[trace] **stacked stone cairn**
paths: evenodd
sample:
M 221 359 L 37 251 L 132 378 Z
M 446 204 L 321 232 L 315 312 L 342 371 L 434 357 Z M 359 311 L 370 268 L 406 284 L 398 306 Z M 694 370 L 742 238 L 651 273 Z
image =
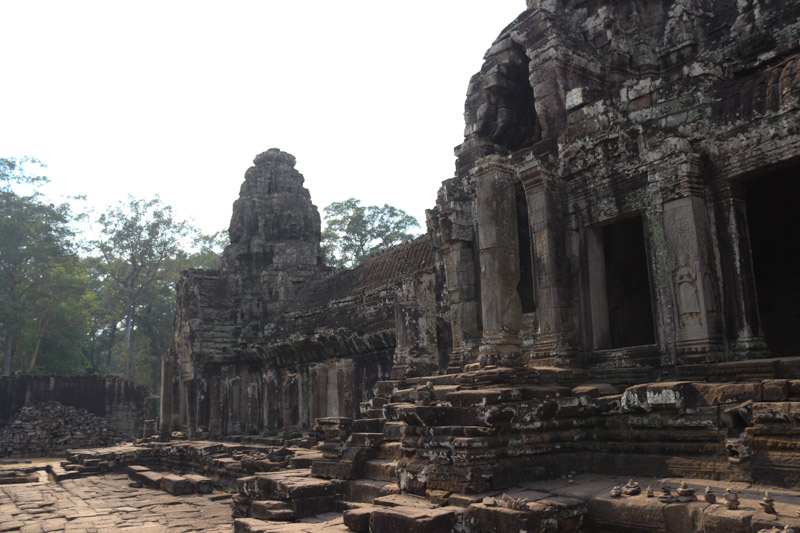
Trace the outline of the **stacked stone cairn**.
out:
M 122 440 L 122 436 L 115 431 L 105 418 L 99 417 L 82 409 L 78 409 L 55 402 L 44 402 L 21 408 L 10 425 L 0 431 L 0 456 L 41 457 L 59 453 L 71 448 L 81 448 L 107 446 Z

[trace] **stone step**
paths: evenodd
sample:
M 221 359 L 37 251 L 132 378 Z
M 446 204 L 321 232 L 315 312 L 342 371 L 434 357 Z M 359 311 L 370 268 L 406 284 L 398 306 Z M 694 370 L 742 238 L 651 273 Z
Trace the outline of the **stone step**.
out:
M 375 397 L 390 398 L 396 388 L 401 388 L 404 386 L 402 380 L 390 380 L 386 381 L 380 381 L 376 382 L 373 388 L 374 394 L 375 392 Z
M 395 460 L 385 459 L 374 459 L 366 462 L 364 473 L 365 477 L 375 480 L 388 481 L 396 482 L 397 478 L 396 473 L 397 462 Z
M 299 519 L 295 522 L 265 521 L 253 518 L 239 518 L 234 520 L 233 533 L 348 533 L 352 532 L 344 524 L 342 515 L 338 513 L 323 513 L 303 519 Z
M 360 508 L 345 510 L 343 514 L 343 519 L 344 525 L 348 527 L 351 531 L 358 533 L 370 533 L 370 521 L 372 513 L 378 508 L 374 506 L 365 506 Z
M 384 440 L 382 431 L 381 433 L 354 432 L 349 436 L 347 443 L 347 447 L 376 447 L 383 443 Z
M 462 509 L 451 507 L 427 508 L 416 506 L 397 506 L 395 507 L 378 507 L 371 512 L 370 519 L 370 531 L 382 532 L 387 531 L 394 531 L 408 533 L 421 533 L 454 531 L 458 515 L 462 513 Z M 475 531 L 510 531 L 510 529 L 495 528 L 497 529 L 481 529 Z
M 424 497 L 407 494 L 390 494 L 390 495 L 379 497 L 374 499 L 373 504 L 378 506 L 387 507 L 403 507 L 408 508 L 413 507 L 417 507 L 425 509 L 431 509 L 437 506 Z
M 347 487 L 347 501 L 354 502 L 369 503 L 373 503 L 375 499 L 395 494 L 399 494 L 400 490 L 399 486 L 394 482 L 369 479 L 358 479 L 349 481 Z
M 284 501 L 268 500 L 260 500 L 252 502 L 251 509 L 252 517 L 261 520 L 284 521 L 289 521 L 294 520 L 295 516 L 294 512 Z
M 383 429 L 384 439 L 387 441 L 400 441 L 402 437 L 402 429 L 406 425 L 404 422 L 396 421 L 391 422 L 387 421 L 384 425 Z
M 385 419 L 381 418 L 366 418 L 364 419 L 358 419 L 353 421 L 353 432 L 364 433 L 382 433 L 384 427 Z
M 387 403 L 388 403 L 388 398 L 379 397 L 375 397 L 367 401 L 366 403 L 368 403 L 370 407 L 376 408 L 380 408 Z
M 48 465 L 48 470 L 52 475 L 56 482 L 60 482 L 64 480 L 70 479 L 74 479 L 80 477 L 80 473 L 76 471 L 68 471 L 58 465 Z
M 212 480 L 204 476 L 196 475 L 189 474 L 184 476 L 191 485 L 194 493 L 199 494 L 204 494 L 211 493 L 213 489 L 213 484 Z
M 383 418 L 383 409 L 381 408 L 370 408 L 366 411 L 365 415 L 371 418 Z
M 378 448 L 377 455 L 377 459 L 385 459 L 397 461 L 402 457 L 402 446 L 401 442 L 385 442 Z
M 161 489 L 173 495 L 184 495 L 191 494 L 193 491 L 192 485 L 189 480 L 181 476 L 169 474 L 162 476 L 159 484 Z

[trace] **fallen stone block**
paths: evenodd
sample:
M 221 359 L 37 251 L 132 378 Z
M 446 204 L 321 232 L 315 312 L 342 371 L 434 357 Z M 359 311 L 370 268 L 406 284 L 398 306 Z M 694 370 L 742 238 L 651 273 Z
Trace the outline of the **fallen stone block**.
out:
M 191 494 L 193 491 L 191 483 L 185 477 L 169 474 L 167 475 L 163 475 L 160 481 L 160 488 L 165 491 L 173 495 L 182 495 Z
M 368 533 L 370 530 L 370 521 L 372 512 L 377 508 L 370 506 L 356 509 L 345 510 L 343 513 L 343 521 L 345 526 L 357 533 Z
M 131 465 L 127 467 L 128 477 L 133 481 L 141 484 L 147 486 L 150 481 L 145 477 L 145 474 L 151 473 L 150 469 L 146 467 L 138 465 Z M 159 486 L 160 488 L 160 479 L 159 481 Z M 159 487 L 150 487 L 153 488 L 157 488 Z
M 451 507 L 445 507 L 433 509 L 428 509 L 417 507 L 409 507 L 399 506 L 397 507 L 376 507 L 370 518 L 370 530 L 383 533 L 435 533 L 453 530 L 455 521 L 456 513 L 461 513 L 463 509 Z M 510 531 L 508 530 L 496 530 L 500 531 Z
M 213 488 L 213 483 L 211 479 L 203 476 L 190 474 L 183 476 L 190 484 L 194 493 L 199 494 L 207 494 L 212 492 Z
M 561 533 L 576 532 L 581 525 L 583 517 L 587 510 L 586 502 L 574 498 L 555 497 L 525 504 L 520 509 L 511 509 L 499 504 L 475 503 L 468 506 L 464 515 L 464 526 L 476 533 L 498 531 L 528 531 L 529 533 L 557 531 Z M 515 498 L 524 498 L 525 491 L 513 494 Z
M 295 518 L 294 512 L 284 501 L 267 500 L 265 501 L 253 501 L 251 509 L 252 517 L 260 520 L 289 521 Z

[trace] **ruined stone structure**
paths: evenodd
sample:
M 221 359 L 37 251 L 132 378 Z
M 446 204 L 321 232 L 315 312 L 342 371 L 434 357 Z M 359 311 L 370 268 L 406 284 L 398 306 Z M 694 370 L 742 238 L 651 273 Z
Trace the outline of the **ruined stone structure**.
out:
M 798 192 L 798 8 L 797 2 L 716 2 L 677 0 L 660 2 L 537 1 L 501 34 L 487 53 L 482 70 L 470 81 L 466 105 L 466 138 L 459 147 L 456 177 L 444 183 L 428 223 L 445 269 L 456 353 L 468 363 L 479 353 L 520 352 L 526 361 L 587 370 L 605 379 L 621 372 L 636 372 L 638 381 L 652 378 L 677 365 L 800 354 L 800 341 L 792 333 L 798 326 L 799 285 L 795 272 L 800 255 L 784 237 L 800 227 L 787 200 Z
M 320 249 L 320 217 L 291 155 L 274 149 L 259 155 L 246 174 L 230 225 L 231 244 L 225 250 L 220 271 L 187 271 L 179 281 L 175 341 L 165 363 L 161 429 L 168 431 L 181 429 L 192 435 L 219 436 L 249 434 L 296 436 L 311 429 L 316 418 L 328 416 L 356 416 L 361 403 L 371 398 L 374 383 L 389 378 L 396 346 L 398 360 L 428 374 L 438 368 L 436 317 L 438 301 L 432 248 L 427 236 L 394 248 L 352 271 L 336 272 L 323 264 Z M 394 323 L 409 323 L 396 338 Z
M 246 435 L 318 438 L 322 456 L 310 467 L 320 491 L 342 491 L 357 501 L 372 501 L 398 490 L 468 509 L 460 518 L 425 517 L 477 531 L 496 529 L 498 499 L 482 503 L 467 497 L 529 481 L 586 473 L 687 477 L 791 486 L 800 481 L 798 434 L 800 418 L 800 257 L 796 244 L 800 222 L 793 205 L 800 190 L 800 3 L 792 1 L 626 0 L 622 2 L 530 0 L 525 11 L 499 35 L 467 88 L 465 141 L 458 147 L 455 177 L 444 181 L 427 220 L 427 235 L 390 250 L 351 271 L 336 272 L 325 266 L 319 250 L 320 221 L 291 156 L 274 149 L 257 156 L 234 206 L 230 243 L 219 271 L 188 271 L 179 282 L 175 342 L 164 362 L 161 429 L 217 438 Z M 508 527 L 536 530 L 532 522 L 555 516 L 571 532 L 584 514 L 597 530 L 647 530 L 635 505 L 626 516 L 617 504 L 588 510 L 579 502 L 530 504 L 512 499 L 503 502 Z M 238 500 L 241 514 L 251 513 L 259 497 L 276 498 L 269 479 L 243 480 Z M 365 514 L 372 524 L 403 519 L 371 511 Z M 723 519 L 717 529 L 695 524 L 697 531 L 729 530 Z
M 144 386 L 137 386 L 118 376 L 99 376 L 95 375 L 81 376 L 31 375 L 15 374 L 11 376 L 0 377 L 0 429 L 10 424 L 18 412 L 24 407 L 46 402 L 55 402 L 78 409 L 83 409 L 96 416 L 105 419 L 109 427 L 119 436 L 134 438 L 141 436 L 143 421 L 152 414 L 147 412 L 148 393 Z

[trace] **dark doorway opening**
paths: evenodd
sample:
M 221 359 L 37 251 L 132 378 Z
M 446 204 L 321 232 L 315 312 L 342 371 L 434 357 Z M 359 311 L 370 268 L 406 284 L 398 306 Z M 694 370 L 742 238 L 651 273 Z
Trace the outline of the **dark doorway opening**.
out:
M 451 355 L 453 348 L 451 327 L 450 323 L 440 317 L 436 317 L 436 331 L 437 349 L 439 365 L 439 369 L 442 374 L 445 374 L 450 362 Z
M 536 310 L 535 290 L 532 257 L 532 244 L 527 200 L 522 184 L 517 184 L 515 188 L 516 213 L 520 269 L 520 279 L 517 288 L 521 303 L 523 313 L 529 313 Z
M 609 348 L 617 348 L 650 344 L 655 343 L 650 284 L 643 228 L 641 215 L 616 222 L 602 228 L 602 233 L 606 280 L 606 292 L 608 304 L 609 340 Z
M 800 274 L 800 214 L 796 204 L 800 196 L 800 168 L 794 167 L 766 177 L 752 180 L 746 184 L 747 214 L 754 273 L 762 333 L 771 352 L 778 356 L 789 356 L 800 355 Z

